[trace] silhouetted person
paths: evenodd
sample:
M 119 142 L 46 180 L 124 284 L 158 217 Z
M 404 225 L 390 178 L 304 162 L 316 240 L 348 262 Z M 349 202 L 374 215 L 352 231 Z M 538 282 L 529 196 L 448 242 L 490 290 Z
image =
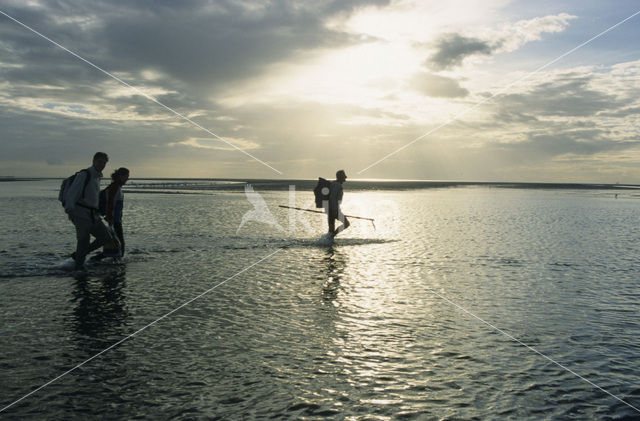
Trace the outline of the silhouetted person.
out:
M 329 233 L 334 236 L 338 234 L 351 225 L 342 212 L 340 206 L 343 196 L 343 191 L 342 184 L 346 181 L 347 177 L 344 170 L 339 170 L 336 174 L 336 180 L 331 183 L 330 187 L 329 200 L 328 219 Z M 337 228 L 335 227 L 335 223 L 336 219 L 343 223 Z
M 103 152 L 97 152 L 93 158 L 93 165 L 85 171 L 80 171 L 75 178 L 65 194 L 65 210 L 76 229 L 77 244 L 76 251 L 71 255 L 75 262 L 75 270 L 84 270 L 84 262 L 87 255 L 92 251 L 102 247 L 110 237 L 107 229 L 100 218 L 98 207 L 99 203 L 100 181 L 104 169 L 108 161 L 108 155 Z M 95 237 L 94 241 L 90 244 L 90 235 Z
M 123 234 L 123 227 L 122 222 L 123 214 L 124 194 L 122 188 L 129 179 L 130 171 L 126 168 L 122 167 L 114 171 L 111 176 L 112 182 L 106 189 L 105 219 L 113 229 L 120 244 L 120 257 L 124 256 L 125 250 L 125 242 Z M 89 260 L 99 260 L 109 255 L 104 251 L 94 256 Z

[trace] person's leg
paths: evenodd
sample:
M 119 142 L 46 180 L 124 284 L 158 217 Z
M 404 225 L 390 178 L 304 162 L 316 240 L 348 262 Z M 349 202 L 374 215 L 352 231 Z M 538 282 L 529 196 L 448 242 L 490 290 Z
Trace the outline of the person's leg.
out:
M 92 224 L 90 228 L 90 232 L 96 239 L 90 244 L 88 253 L 97 249 L 103 246 L 110 238 L 110 234 L 108 230 L 101 220 L 99 220 Z
M 347 216 L 342 215 L 343 221 L 343 226 L 342 230 L 346 229 L 350 226 L 350 222 L 349 221 L 346 217 Z
M 91 222 L 77 217 L 72 217 L 72 221 L 76 229 L 77 245 L 74 259 L 75 261 L 76 269 L 80 269 L 83 265 L 86 257 L 89 252 L 90 244 L 90 240 Z
M 118 222 L 114 222 L 114 229 L 117 236 L 120 242 L 121 254 L 122 258 L 124 256 L 125 252 L 125 242 L 123 234 L 123 230 L 122 223 Z
M 335 215 L 333 212 L 329 211 L 328 216 L 328 221 L 329 233 L 334 234 L 335 230 L 335 219 L 336 221 Z
M 105 256 L 104 252 L 99 252 L 101 253 L 97 253 L 90 257 L 89 261 L 99 261 L 105 258 Z
M 341 232 L 348 228 L 350 225 L 350 223 L 346 217 L 341 213 L 340 213 L 338 218 L 342 223 L 337 229 L 335 233 L 336 235 Z
M 98 249 L 104 245 L 99 243 L 101 242 L 96 238 L 91 244 L 90 244 L 88 253 L 90 253 Z

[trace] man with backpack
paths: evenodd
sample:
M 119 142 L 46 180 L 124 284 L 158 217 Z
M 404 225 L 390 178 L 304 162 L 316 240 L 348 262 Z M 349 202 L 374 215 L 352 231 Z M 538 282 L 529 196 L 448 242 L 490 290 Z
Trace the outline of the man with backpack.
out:
M 63 204 L 65 211 L 76 228 L 77 246 L 76 251 L 71 255 L 75 262 L 75 270 L 84 270 L 84 262 L 87 255 L 92 251 L 102 247 L 109 238 L 110 234 L 100 218 L 99 208 L 100 179 L 108 161 L 108 155 L 103 152 L 98 152 L 93 156 L 93 166 L 77 172 L 72 181 L 63 192 Z M 90 235 L 95 237 L 94 241 L 90 242 Z

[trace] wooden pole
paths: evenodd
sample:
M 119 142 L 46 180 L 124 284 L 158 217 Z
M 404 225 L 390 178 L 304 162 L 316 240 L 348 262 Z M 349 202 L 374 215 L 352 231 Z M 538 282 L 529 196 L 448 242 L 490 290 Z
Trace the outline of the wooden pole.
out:
M 296 207 L 287 206 L 283 205 L 279 205 L 279 207 L 284 208 L 292 209 L 309 212 L 314 213 L 326 214 L 326 212 L 312 209 L 308 209 Z M 343 215 L 346 217 L 356 219 L 360 219 L 367 220 L 371 221 L 375 229 L 374 219 L 372 218 L 362 217 L 350 215 Z

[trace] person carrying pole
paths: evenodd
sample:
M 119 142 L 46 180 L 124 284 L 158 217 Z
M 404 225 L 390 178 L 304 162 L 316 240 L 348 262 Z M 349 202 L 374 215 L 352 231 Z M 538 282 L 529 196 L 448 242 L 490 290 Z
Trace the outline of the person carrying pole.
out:
M 343 196 L 343 189 L 342 184 L 346 181 L 347 177 L 344 170 L 340 170 L 336 172 L 336 181 L 331 182 L 329 195 L 328 212 L 328 223 L 329 233 L 334 237 L 341 232 L 349 227 L 350 223 L 346 217 L 342 212 L 340 206 Z M 343 223 L 337 228 L 335 227 L 335 223 L 336 219 Z

